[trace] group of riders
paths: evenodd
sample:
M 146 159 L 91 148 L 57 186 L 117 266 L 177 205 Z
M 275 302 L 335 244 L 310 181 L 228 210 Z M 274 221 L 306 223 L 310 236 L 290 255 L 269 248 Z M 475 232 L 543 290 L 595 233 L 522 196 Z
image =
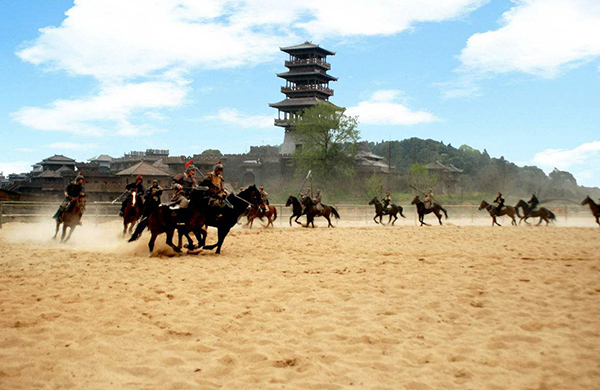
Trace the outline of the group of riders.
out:
M 198 169 L 193 164 L 186 165 L 185 171 L 173 177 L 171 188 L 173 192 L 169 201 L 166 205 L 173 209 L 180 219 L 185 218 L 189 203 L 192 190 L 198 188 L 205 191 L 205 195 L 208 199 L 208 204 L 214 208 L 233 207 L 226 199 L 230 192 L 225 188 L 225 184 L 222 174 L 225 168 L 220 162 L 215 165 L 213 170 L 205 176 L 199 186 L 195 176 Z M 157 179 L 153 179 L 151 188 L 145 189 L 143 185 L 143 175 L 138 175 L 135 181 L 126 185 L 125 190 L 119 198 L 127 195 L 122 202 L 119 215 L 123 216 L 127 206 L 131 204 L 134 197 L 142 202 L 138 203 L 141 219 L 147 218 L 161 203 L 161 197 L 163 190 Z M 70 211 L 78 199 L 85 197 L 84 180 L 83 174 L 79 174 L 65 189 L 65 198 L 53 218 L 59 220 L 64 213 Z M 265 212 L 269 203 L 268 194 L 261 185 L 259 191 L 262 202 L 259 206 L 260 213 Z M 320 204 L 319 190 L 317 195 Z M 79 212 L 83 214 L 83 207 Z M 310 189 L 307 195 L 310 196 Z

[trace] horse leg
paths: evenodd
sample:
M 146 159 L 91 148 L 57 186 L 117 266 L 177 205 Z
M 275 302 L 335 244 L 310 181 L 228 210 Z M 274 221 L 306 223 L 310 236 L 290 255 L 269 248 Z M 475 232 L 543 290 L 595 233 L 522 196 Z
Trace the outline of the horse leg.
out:
M 373 219 L 376 224 L 380 224 L 379 223 L 377 220 L 378 215 L 376 215 Z
M 394 225 L 394 224 L 398 218 L 396 214 L 393 214 L 394 220 L 392 222 L 393 227 Z M 390 215 L 390 221 L 392 216 L 393 215 Z
M 292 226 L 292 219 L 294 216 L 293 214 L 291 217 L 290 215 L 289 221 L 289 225 Z
M 55 236 L 54 234 L 53 239 L 56 239 L 59 229 L 60 225 L 60 222 L 57 222 L 56 225 Z
M 72 226 L 69 230 L 69 232 L 65 240 L 65 243 L 69 240 L 73 232 L 77 225 Z
M 123 231 L 122 235 L 125 236 L 127 229 L 127 223 L 126 219 L 124 219 L 123 224 Z
M 331 227 L 335 227 L 332 224 L 330 219 L 328 215 L 324 215 L 324 216 L 328 222 L 328 228 Z
M 61 238 L 61 243 L 64 242 L 65 239 L 67 226 L 66 223 L 63 223 L 63 226 Z
M 440 225 L 444 225 L 442 223 L 442 215 L 437 213 L 435 213 L 435 214 L 438 219 Z
M 174 230 L 171 230 L 166 232 L 167 237 L 166 241 L 167 245 L 168 245 L 176 251 L 174 252 L 181 252 L 181 249 L 178 247 L 174 245 L 172 241 L 174 233 Z
M 157 236 L 158 235 L 153 232 L 151 233 L 151 237 L 148 244 L 150 252 L 151 253 L 152 253 Z
M 296 216 L 295 222 L 298 224 L 302 225 L 302 223 L 297 220 L 301 217 L 301 215 L 297 215 L 299 216 Z

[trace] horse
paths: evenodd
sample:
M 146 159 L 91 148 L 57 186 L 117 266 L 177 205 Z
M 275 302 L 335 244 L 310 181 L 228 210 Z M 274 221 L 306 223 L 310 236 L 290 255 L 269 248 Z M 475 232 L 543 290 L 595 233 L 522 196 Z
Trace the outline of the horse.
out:
M 128 196 L 129 197 L 129 201 L 125 207 L 123 214 L 123 226 L 124 224 L 123 233 L 124 237 L 126 233 L 129 224 L 129 234 L 132 234 L 135 225 L 142 212 L 143 202 L 140 196 L 133 190 Z
M 324 217 L 328 222 L 328 227 L 335 227 L 331 222 L 330 216 L 333 215 L 337 219 L 341 218 L 340 217 L 337 211 L 333 206 L 329 206 L 322 204 L 322 209 L 318 211 L 313 202 L 311 198 L 305 197 L 302 201 L 304 207 L 304 211 L 307 216 L 307 224 L 303 227 L 309 227 L 310 223 L 314 229 L 314 218 L 318 216 Z
M 440 212 L 442 210 L 447 220 L 448 218 L 447 211 L 439 204 L 434 202 L 433 207 L 429 208 L 425 208 L 424 204 L 417 195 L 410 204 L 416 205 L 417 211 L 419 218 L 420 226 L 426 225 L 431 226 L 423 221 L 425 215 L 433 212 L 438 219 L 440 225 L 442 225 L 442 216 Z
M 81 196 L 73 201 L 72 205 L 65 210 L 59 217 L 56 221 L 56 230 L 53 239 L 56 239 L 59 230 L 59 226 L 63 224 L 62 234 L 60 239 L 61 243 L 69 240 L 74 230 L 80 223 L 81 218 L 85 209 L 85 205 L 86 201 L 85 196 Z M 65 239 L 66 231 L 67 227 L 71 228 L 70 229 L 67 237 Z
M 587 196 L 581 203 L 582 206 L 587 204 L 588 205 L 589 205 L 590 210 L 595 218 L 598 225 L 600 226 L 600 205 L 596 204 L 592 199 L 591 197 Z
M 510 206 L 506 206 L 498 212 L 496 207 L 489 204 L 484 200 L 483 200 L 478 208 L 479 210 L 486 209 L 489 213 L 492 218 L 492 226 L 496 225 L 501 226 L 496 220 L 496 216 L 500 216 L 507 215 L 512 219 L 511 223 L 514 227 L 517 225 L 515 217 L 516 211 L 514 207 Z
M 382 204 L 376 196 L 367 204 L 371 205 L 375 205 L 375 210 L 376 214 L 373 219 L 375 223 L 382 224 L 382 219 L 383 215 L 389 214 L 388 224 L 391 222 L 393 226 L 395 222 L 398 218 L 397 215 L 399 213 L 404 219 L 405 217 L 402 212 L 403 208 L 402 207 L 392 203 L 389 208 L 384 208 Z M 379 222 L 377 221 L 377 217 L 379 217 Z M 392 216 L 395 219 L 392 222 Z
M 268 222 L 266 226 L 268 229 L 269 225 L 274 227 L 273 223 L 277 217 L 277 210 L 275 206 L 270 205 L 266 205 L 266 209 L 263 214 L 262 208 L 258 207 L 259 208 L 253 207 L 249 208 L 247 215 L 248 221 L 245 226 L 249 226 L 251 229 L 254 222 L 252 221 L 258 217 L 262 221 L 263 217 L 267 218 Z
M 289 223 L 291 227 L 292 225 L 292 220 L 295 216 L 295 222 L 298 224 L 303 225 L 298 220 L 298 218 L 304 214 L 305 214 L 303 207 L 300 202 L 297 198 L 293 196 L 289 196 L 285 205 L 287 207 L 292 206 L 292 215 L 290 216 Z
M 550 221 L 556 221 L 556 217 L 555 214 L 546 208 L 542 207 L 536 210 L 530 210 L 529 204 L 522 199 L 516 204 L 515 208 L 517 215 L 520 219 L 519 223 L 524 220 L 528 225 L 527 219 L 530 217 L 540 217 L 540 219 L 536 226 L 541 224 L 543 219 L 546 223 L 546 227 Z M 518 209 L 522 208 L 524 214 L 522 218 L 518 210 Z

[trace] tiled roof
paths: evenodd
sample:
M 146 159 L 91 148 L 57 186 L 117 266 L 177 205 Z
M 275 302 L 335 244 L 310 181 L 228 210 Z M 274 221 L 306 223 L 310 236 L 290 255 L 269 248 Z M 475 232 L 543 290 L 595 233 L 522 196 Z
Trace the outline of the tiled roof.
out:
M 133 176 L 141 174 L 141 175 L 158 176 L 171 176 L 170 174 L 162 170 L 147 163 L 142 161 L 143 162 L 138 163 L 115 174 L 118 176 Z

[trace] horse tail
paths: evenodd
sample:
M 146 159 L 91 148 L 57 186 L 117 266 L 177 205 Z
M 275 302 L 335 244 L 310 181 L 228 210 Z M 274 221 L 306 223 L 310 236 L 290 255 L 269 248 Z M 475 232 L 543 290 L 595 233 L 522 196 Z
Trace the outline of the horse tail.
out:
M 333 206 L 329 206 L 331 207 L 331 210 L 336 219 L 340 219 L 340 216 L 337 211 Z
M 274 206 L 273 220 L 274 222 L 277 218 L 277 207 Z
M 403 214 L 403 208 L 400 206 L 398 206 L 399 214 L 402 216 L 400 217 L 406 218 Z
M 446 218 L 447 219 L 448 219 L 448 215 L 447 212 L 445 208 L 441 207 L 441 209 L 443 212 Z
M 548 210 L 549 215 L 549 219 L 552 220 L 556 221 L 557 220 L 555 215 L 552 211 Z

